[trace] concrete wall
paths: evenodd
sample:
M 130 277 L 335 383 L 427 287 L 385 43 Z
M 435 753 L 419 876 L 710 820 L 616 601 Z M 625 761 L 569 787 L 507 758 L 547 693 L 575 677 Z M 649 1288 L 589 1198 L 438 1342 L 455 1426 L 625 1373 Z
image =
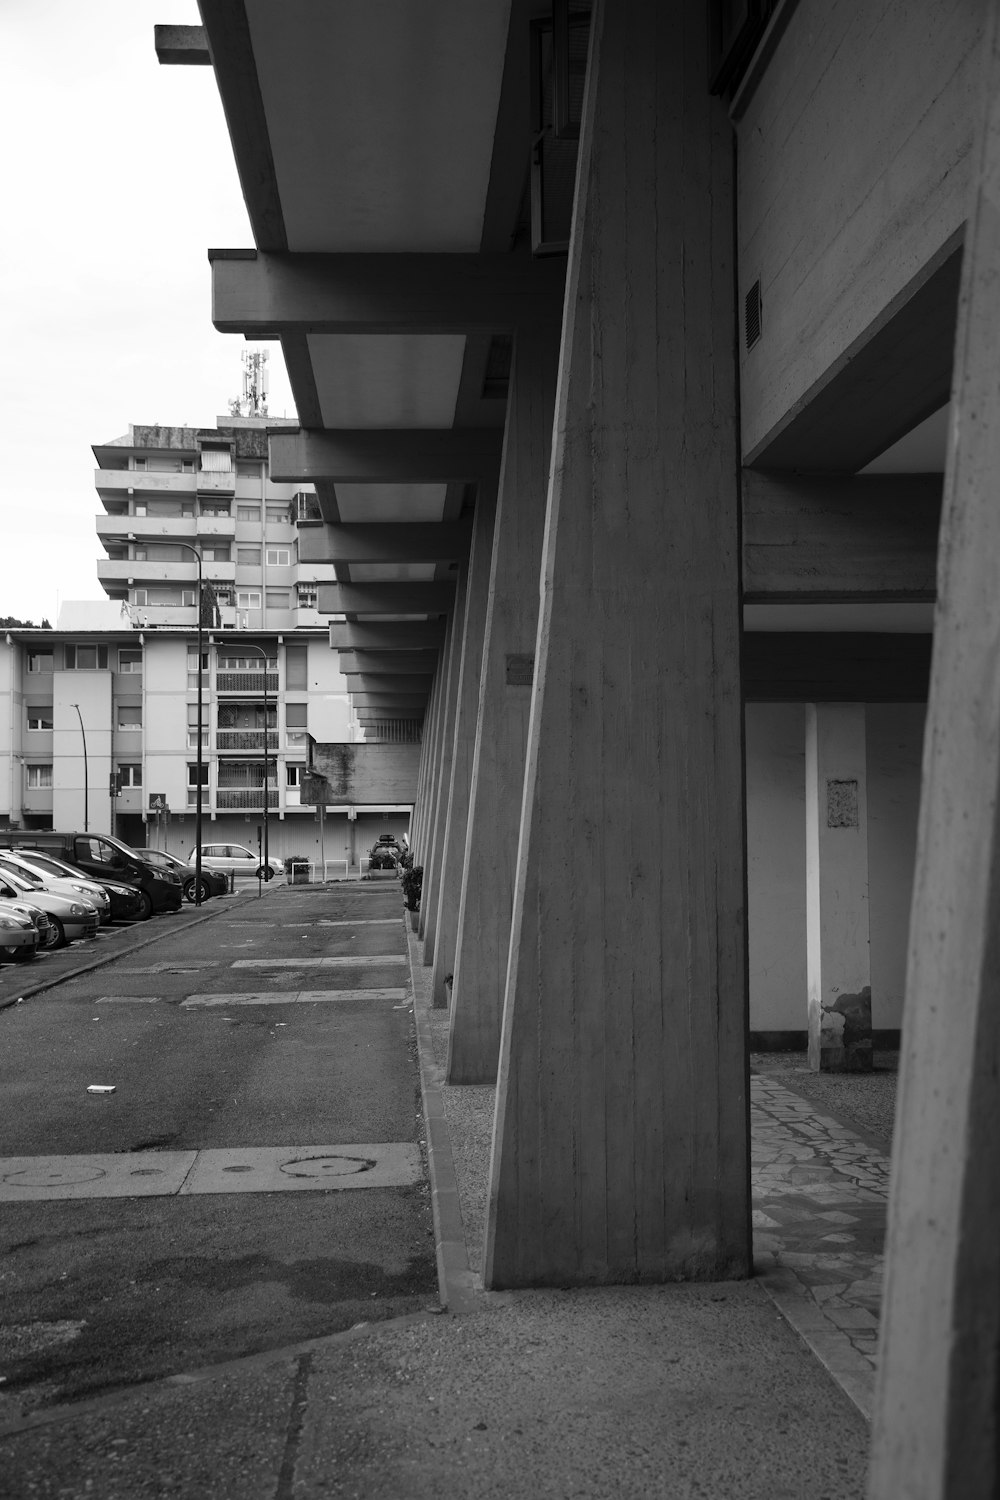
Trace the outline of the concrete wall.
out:
M 112 674 L 107 670 L 56 671 L 53 675 L 53 789 L 51 806 L 53 826 L 61 830 L 89 829 L 96 832 L 110 832 L 111 808 L 108 788 L 111 766 L 112 716 Z M 86 768 L 88 818 L 84 817 L 85 762 L 83 757 L 80 721 L 74 703 L 79 705 L 85 731 L 87 751 Z
M 805 794 L 804 709 L 800 704 L 752 704 L 746 714 L 748 868 L 750 982 L 750 1028 L 755 1031 L 806 1030 Z M 925 705 L 869 705 L 866 716 L 868 776 L 871 956 L 873 1023 L 877 1029 L 896 1029 L 901 1025 L 910 902 L 913 875 Z
M 313 745 L 313 776 L 305 778 L 301 796 L 302 805 L 323 803 L 327 805 L 412 804 L 415 800 L 418 767 L 421 747 L 417 744 L 379 744 L 328 742 Z
M 739 295 L 761 278 L 764 337 L 748 354 L 741 339 L 741 410 L 744 454 L 749 453 L 884 310 L 964 221 L 970 167 L 969 155 L 980 62 L 977 43 L 985 7 L 965 0 L 849 0 L 800 0 L 775 54 L 738 127 Z

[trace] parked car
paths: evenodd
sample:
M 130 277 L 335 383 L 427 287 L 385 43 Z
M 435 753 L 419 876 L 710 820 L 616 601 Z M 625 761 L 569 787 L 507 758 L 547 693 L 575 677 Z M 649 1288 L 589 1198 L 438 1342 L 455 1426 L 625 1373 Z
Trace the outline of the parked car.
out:
M 69 864 L 88 877 L 94 876 L 134 887 L 139 894 L 138 918 L 143 921 L 156 912 L 179 910 L 183 901 L 180 879 L 172 872 L 152 866 L 137 852 L 113 836 L 82 832 L 63 833 L 55 830 L 24 830 L 13 836 L 8 833 L 0 834 L 0 847 L 10 848 L 15 845 L 24 851 L 37 849 Z
M 30 917 L 17 909 L 13 903 L 0 903 L 0 960 L 26 960 L 34 958 L 40 939 L 39 933 Z
M 42 949 L 54 947 L 58 939 L 58 935 L 47 914 L 38 907 L 30 903 L 0 898 L 0 910 L 13 913 L 28 920 L 35 929 L 38 935 L 37 947 Z M 13 957 L 30 956 L 34 955 L 23 955 L 15 951 Z
M 73 900 L 79 897 L 96 909 L 100 924 L 110 921 L 110 899 L 101 887 L 84 879 L 80 872 L 75 872 L 75 877 L 41 871 L 14 851 L 0 849 L 0 871 L 18 874 L 31 881 L 37 881 L 41 887 Z
M 383 869 L 397 870 L 403 851 L 402 845 L 398 842 L 395 836 L 390 834 L 384 834 L 379 836 L 376 842 L 369 851 L 369 870 Z
M 229 843 L 202 844 L 202 871 L 207 869 L 227 874 L 231 873 L 256 877 L 260 868 L 265 871 L 261 878 L 269 880 L 284 870 L 283 862 L 276 858 L 269 858 L 266 869 L 263 860 L 247 847 Z M 192 849 L 188 861 L 189 867 L 194 867 L 196 862 L 196 849 Z
M 75 900 L 53 893 L 9 871 L 0 872 L 0 897 L 37 906 L 47 913 L 56 935 L 51 947 L 62 947 L 70 942 L 94 936 L 98 932 L 99 921 L 96 909 L 81 897 Z
M 184 899 L 193 903 L 196 898 L 196 872 L 190 865 L 186 864 L 177 856 L 162 850 L 146 848 L 140 852 L 146 860 L 154 865 L 173 872 L 181 879 Z M 222 872 L 209 868 L 203 860 L 201 901 L 204 901 L 212 896 L 225 894 L 228 890 L 228 879 Z
M 94 876 L 84 877 L 84 885 L 92 885 L 106 892 L 110 902 L 110 918 L 112 922 L 138 920 L 141 910 L 140 892 L 134 887 Z M 13 851 L 44 876 L 47 873 L 72 879 L 81 879 L 82 872 L 51 854 L 32 849 L 18 848 Z

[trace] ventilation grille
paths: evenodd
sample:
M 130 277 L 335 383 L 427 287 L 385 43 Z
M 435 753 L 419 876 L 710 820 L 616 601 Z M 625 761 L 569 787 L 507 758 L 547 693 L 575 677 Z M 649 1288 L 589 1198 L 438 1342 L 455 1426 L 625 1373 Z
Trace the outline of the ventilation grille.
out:
M 754 346 L 760 339 L 762 331 L 762 309 L 760 281 L 758 277 L 745 297 L 745 343 L 748 350 Z

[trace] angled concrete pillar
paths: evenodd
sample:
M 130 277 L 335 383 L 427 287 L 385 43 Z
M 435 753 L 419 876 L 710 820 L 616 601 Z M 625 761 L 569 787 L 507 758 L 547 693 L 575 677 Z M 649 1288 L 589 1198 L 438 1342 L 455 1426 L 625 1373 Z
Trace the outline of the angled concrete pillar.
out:
M 900 1086 L 894 1140 L 887 1258 L 869 1500 L 991 1500 L 1000 1494 L 1000 828 L 1000 504 L 1000 408 L 996 399 L 1000 360 L 1000 11 L 986 7 L 984 110 L 972 151 L 972 192 L 967 221 L 953 384 L 953 404 L 939 560 L 938 591 L 904 1015 Z
M 426 843 L 427 851 L 422 888 L 419 934 L 423 940 L 423 962 L 429 964 L 433 962 L 440 878 L 457 709 L 459 677 L 468 581 L 468 559 L 459 564 L 453 609 L 450 617 L 447 656 L 447 674 L 443 682 L 440 727 L 436 764 L 432 769 L 433 789 Z
M 595 40 L 582 135 L 556 410 L 540 619 L 500 1062 L 485 1255 L 486 1286 L 639 1282 L 746 1275 L 750 1265 L 747 1120 L 745 871 L 739 655 L 738 466 L 735 387 L 731 135 L 725 106 L 707 93 L 706 18 L 701 0 L 632 0 L 595 8 Z
M 455 1084 L 495 1082 L 509 950 L 511 918 L 539 602 L 539 588 L 559 344 L 559 324 L 520 329 L 515 336 L 490 587 L 479 723 L 477 730 L 457 936 L 447 1079 Z
M 422 804 L 419 863 L 426 865 L 429 854 L 430 838 L 433 822 L 446 697 L 453 626 L 453 611 L 446 623 L 445 640 L 441 651 L 432 689 L 433 703 L 432 708 L 433 716 L 428 742 L 428 751 L 424 767 L 424 778 L 421 797 Z
M 432 1004 L 440 1008 L 448 1003 L 446 979 L 453 975 L 469 803 L 469 794 L 479 709 L 483 653 L 496 513 L 497 489 L 495 480 L 479 487 L 470 554 L 462 648 L 460 658 L 450 783 L 444 829 L 433 957 Z
M 808 1059 L 814 1071 L 870 1071 L 872 1064 L 872 1019 L 869 910 L 868 821 L 865 704 L 806 704 L 806 883 L 808 1013 Z
M 442 648 L 424 718 L 421 737 L 421 749 L 416 796 L 411 824 L 411 847 L 414 853 L 414 864 L 422 863 L 423 856 L 423 831 L 425 820 L 429 764 L 432 757 L 439 693 L 445 652 Z

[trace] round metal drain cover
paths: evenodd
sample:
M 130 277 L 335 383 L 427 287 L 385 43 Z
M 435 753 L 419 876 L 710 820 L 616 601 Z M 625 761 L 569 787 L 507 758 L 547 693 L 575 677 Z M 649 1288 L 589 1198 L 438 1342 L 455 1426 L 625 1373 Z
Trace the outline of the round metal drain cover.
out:
M 95 1166 L 74 1165 L 26 1168 L 3 1175 L 3 1181 L 13 1187 L 36 1188 L 45 1188 L 75 1185 L 96 1181 L 106 1176 L 105 1170 Z
M 318 1179 L 330 1178 L 347 1175 L 355 1175 L 371 1169 L 376 1165 L 375 1160 L 344 1155 L 325 1155 L 325 1156 L 296 1159 L 281 1164 L 280 1171 L 294 1177 Z

